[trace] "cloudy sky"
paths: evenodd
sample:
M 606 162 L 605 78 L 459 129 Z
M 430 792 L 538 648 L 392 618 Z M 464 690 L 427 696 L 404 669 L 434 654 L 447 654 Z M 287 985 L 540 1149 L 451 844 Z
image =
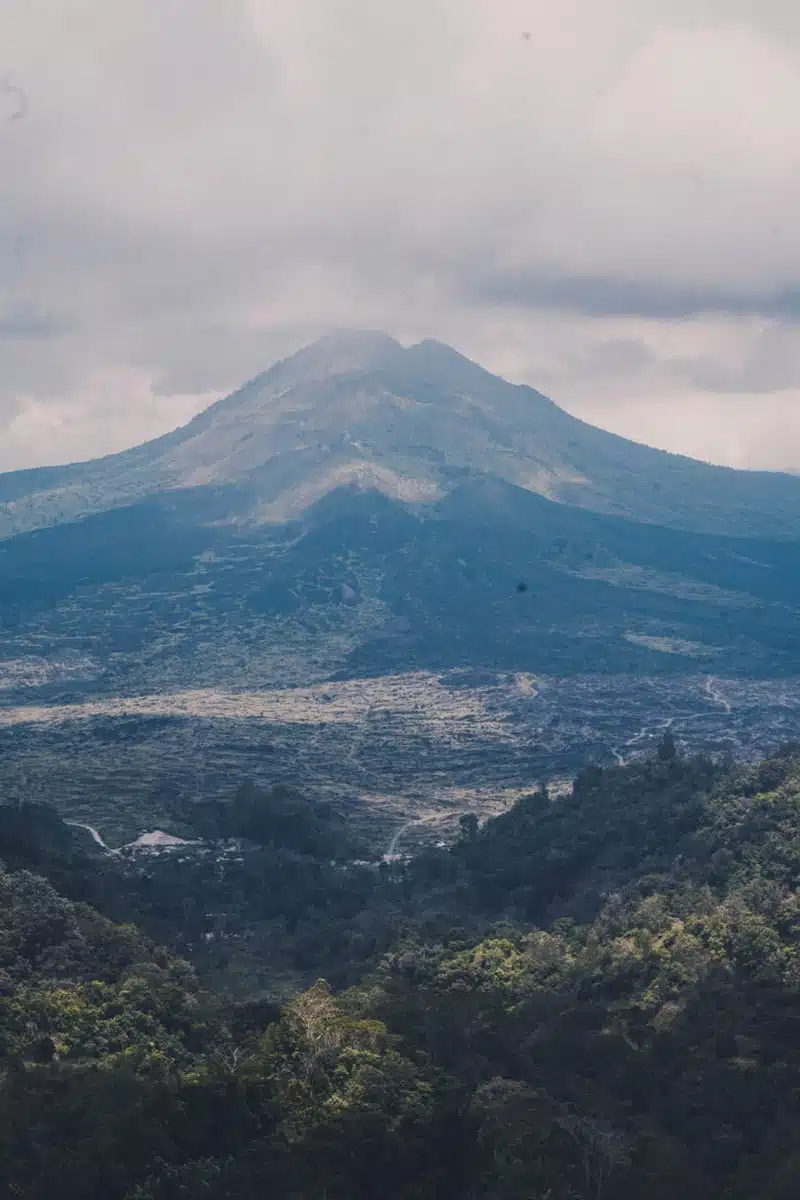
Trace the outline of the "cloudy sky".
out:
M 381 327 L 404 341 L 436 336 L 514 380 L 531 383 L 583 418 L 663 447 L 734 465 L 800 466 L 800 8 L 791 0 L 276 0 L 0 0 L 0 469 L 78 459 L 122 448 L 173 427 L 268 364 L 333 326 Z

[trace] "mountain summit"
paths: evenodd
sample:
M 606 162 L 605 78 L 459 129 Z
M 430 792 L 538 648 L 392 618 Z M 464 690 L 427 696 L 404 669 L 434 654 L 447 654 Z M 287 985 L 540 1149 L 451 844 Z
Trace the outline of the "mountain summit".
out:
M 569 415 L 531 387 L 514 385 L 494 376 L 450 347 L 429 339 L 406 348 L 383 332 L 339 330 L 274 365 L 173 433 L 125 452 L 82 464 L 0 475 L 0 537 L 77 518 L 169 491 L 204 488 L 226 489 L 226 519 L 245 524 L 280 523 L 299 516 L 323 496 L 345 485 L 374 490 L 414 506 L 441 500 L 468 477 L 496 479 L 563 504 L 691 530 L 792 537 L 800 522 L 800 480 L 776 473 L 737 472 L 654 450 L 597 429 Z

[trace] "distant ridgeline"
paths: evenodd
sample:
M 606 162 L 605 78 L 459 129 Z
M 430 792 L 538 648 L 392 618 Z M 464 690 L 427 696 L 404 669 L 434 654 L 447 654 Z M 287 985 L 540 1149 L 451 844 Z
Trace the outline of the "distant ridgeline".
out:
M 336 864 L 318 831 L 295 820 L 303 802 L 279 792 L 266 799 L 245 787 L 228 812 L 207 811 L 208 838 L 238 830 L 242 854 L 170 854 L 129 862 L 96 853 L 44 806 L 0 807 L 0 812 L 0 1092 L 0 1194 L 32 1200 L 149 1200 L 323 1197 L 333 1200 L 529 1200 L 533 1196 L 562 1200 L 793 1200 L 800 1192 L 800 1055 L 797 1032 L 800 992 L 800 760 L 794 749 L 751 767 L 682 758 L 667 737 L 655 758 L 617 769 L 584 769 L 570 794 L 552 799 L 542 787 L 481 829 L 466 820 L 456 845 L 378 867 Z M 320 818 L 333 831 L 341 826 L 330 812 Z

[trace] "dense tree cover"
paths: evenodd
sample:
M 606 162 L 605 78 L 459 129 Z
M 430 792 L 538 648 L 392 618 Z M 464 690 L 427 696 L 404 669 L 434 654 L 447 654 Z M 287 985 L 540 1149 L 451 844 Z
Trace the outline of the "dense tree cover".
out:
M 406 1200 L 667 1200 L 677 1195 L 714 1200 L 788 1200 L 800 1193 L 800 936 L 800 758 L 790 754 L 747 768 L 684 760 L 672 751 L 623 769 L 583 771 L 569 796 L 550 798 L 542 788 L 481 829 L 465 822 L 458 844 L 379 871 L 336 871 L 313 882 L 315 859 L 281 877 L 286 891 L 273 910 L 295 908 L 296 926 L 285 937 L 305 944 L 305 972 L 339 957 L 344 991 L 313 982 L 280 1009 L 258 998 L 236 1003 L 199 986 L 191 965 L 135 929 L 61 895 L 19 856 L 0 877 L 0 1193 L 32 1200 L 52 1196 L 161 1200 L 185 1197 L 402 1198 Z M 235 886 L 218 879 L 218 903 L 241 903 L 252 920 L 266 901 L 247 898 L 245 877 L 234 873 Z M 202 886 L 214 866 L 170 867 L 175 888 Z M 325 891 L 348 879 L 325 912 Z
M 281 969 L 291 976 L 306 971 L 310 983 L 320 967 L 338 984 L 360 977 L 362 963 L 392 943 L 393 922 L 377 918 L 376 891 L 382 880 L 360 862 L 365 849 L 332 807 L 315 806 L 287 788 L 276 788 L 267 793 L 243 784 L 230 801 L 191 805 L 191 823 L 202 842 L 183 853 L 106 856 L 82 832 L 64 824 L 54 809 L 42 803 L 0 804 L 0 860 L 15 869 L 25 868 L 45 876 L 64 897 L 89 903 L 111 919 L 134 922 L 155 938 L 211 970 L 227 970 L 232 953 L 248 961 L 244 975 L 251 974 L 259 960 L 268 959 L 271 978 Z M 381 941 L 362 937 L 359 953 L 350 923 L 358 917 L 363 924 L 381 927 Z
M 41 802 L 20 802 L 12 804 L 0 803 L 0 861 L 12 870 L 26 869 L 47 878 L 60 893 L 69 899 L 85 901 L 101 909 L 107 915 L 123 919 L 135 915 L 135 909 L 122 875 L 115 867 L 113 860 L 107 860 L 92 842 L 87 851 L 84 838 L 62 820 L 54 808 Z
M 367 854 L 366 848 L 347 827 L 344 816 L 331 805 L 312 801 L 285 785 L 277 785 L 268 790 L 246 783 L 239 787 L 230 802 L 214 801 L 188 804 L 183 815 L 193 829 L 206 838 L 244 838 L 261 845 L 279 847 L 324 859 L 351 859 Z

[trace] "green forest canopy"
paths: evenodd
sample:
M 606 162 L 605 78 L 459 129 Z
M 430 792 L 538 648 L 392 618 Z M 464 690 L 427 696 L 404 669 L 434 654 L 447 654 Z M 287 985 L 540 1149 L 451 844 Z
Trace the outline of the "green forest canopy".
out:
M 236 999 L 206 985 L 180 950 L 186 922 L 172 917 L 170 889 L 203 883 L 195 874 L 136 881 L 54 842 L 35 864 L 8 814 L 0 832 L 7 868 L 0 873 L 0 1194 L 32 1200 L 56 1195 L 91 1200 L 172 1200 L 177 1197 L 440 1200 L 711 1199 L 786 1200 L 800 1193 L 800 1028 L 800 759 L 790 752 L 756 766 L 725 766 L 666 754 L 625 768 L 585 770 L 568 796 L 551 799 L 543 788 L 480 830 L 469 829 L 454 847 L 374 872 L 354 870 L 326 911 L 319 887 L 321 859 L 274 847 L 267 851 L 283 890 L 270 889 L 270 922 L 290 911 L 309 973 L 321 965 L 335 984 L 312 982 L 281 1007 L 254 996 Z M 243 897 L 234 873 L 228 897 L 222 882 L 217 900 L 260 920 L 268 900 Z M 145 930 L 158 927 L 168 948 L 162 950 Z

